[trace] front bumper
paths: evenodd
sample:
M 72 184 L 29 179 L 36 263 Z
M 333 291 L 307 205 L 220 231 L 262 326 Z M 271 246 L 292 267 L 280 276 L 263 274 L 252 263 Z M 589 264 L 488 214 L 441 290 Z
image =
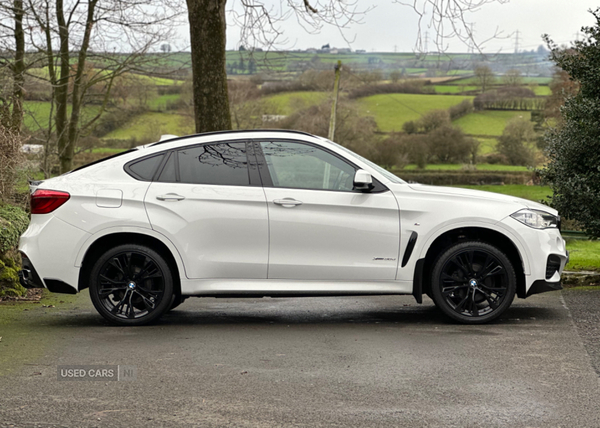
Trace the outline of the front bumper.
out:
M 560 281 L 556 282 L 551 282 L 543 280 L 536 280 L 531 286 L 527 292 L 526 298 L 534 294 L 537 294 L 549 291 L 554 291 L 563 289 Z

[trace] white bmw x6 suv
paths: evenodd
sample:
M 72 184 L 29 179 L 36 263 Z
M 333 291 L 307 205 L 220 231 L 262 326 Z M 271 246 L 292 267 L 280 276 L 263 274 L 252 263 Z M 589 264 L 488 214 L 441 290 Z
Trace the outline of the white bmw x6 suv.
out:
M 75 293 L 88 287 L 95 309 L 110 322 L 123 325 L 139 325 L 152 322 L 190 296 L 295 296 L 412 294 L 419 304 L 426 293 L 446 315 L 462 323 L 483 323 L 497 318 L 511 305 L 515 295 L 522 298 L 545 291 L 560 289 L 560 275 L 568 259 L 557 212 L 549 207 L 514 197 L 477 191 L 410 184 L 356 154 L 324 138 L 293 131 L 227 131 L 169 139 L 121 153 L 40 183 L 31 196 L 31 224 L 19 241 L 23 264 L 20 281 L 27 287 L 44 287 L 56 293 Z

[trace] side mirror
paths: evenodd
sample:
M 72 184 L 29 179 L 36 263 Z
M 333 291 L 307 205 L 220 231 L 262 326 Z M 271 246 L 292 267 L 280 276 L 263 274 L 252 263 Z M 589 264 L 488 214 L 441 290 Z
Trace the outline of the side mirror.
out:
M 374 187 L 372 183 L 372 177 L 369 172 L 365 170 L 360 169 L 356 171 L 353 182 L 353 190 L 370 191 Z

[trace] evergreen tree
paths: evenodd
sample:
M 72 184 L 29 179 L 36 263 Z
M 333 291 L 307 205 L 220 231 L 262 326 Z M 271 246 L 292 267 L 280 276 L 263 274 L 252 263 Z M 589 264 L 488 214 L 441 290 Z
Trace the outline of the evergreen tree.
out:
M 545 39 L 551 51 L 551 57 L 555 63 L 569 75 L 571 79 L 579 83 L 579 92 L 565 99 L 561 112 L 564 119 L 561 124 L 546 134 L 548 165 L 541 171 L 543 176 L 551 185 L 553 192 L 551 203 L 563 216 L 579 222 L 587 233 L 593 236 L 600 236 L 600 8 L 593 12 L 596 22 L 593 27 L 583 27 L 584 39 L 573 43 L 571 49 L 560 49 L 546 34 Z

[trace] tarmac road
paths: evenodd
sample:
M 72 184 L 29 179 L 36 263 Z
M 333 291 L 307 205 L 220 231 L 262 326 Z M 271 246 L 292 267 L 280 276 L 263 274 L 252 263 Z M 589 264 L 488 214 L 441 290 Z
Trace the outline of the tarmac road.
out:
M 591 296 L 567 290 L 567 306 L 560 291 L 517 300 L 501 320 L 491 325 L 465 326 L 449 323 L 428 300 L 420 306 L 410 297 L 377 297 L 246 299 L 190 299 L 154 326 L 130 328 L 110 327 L 95 312 L 85 292 L 72 303 L 31 310 L 0 326 L 0 356 L 13 355 L 19 360 L 0 373 L 0 427 L 189 427 L 288 427 L 600 427 L 600 382 L 590 355 L 598 346 L 597 324 L 586 329 L 580 325 L 593 324 L 596 311 L 588 309 L 573 314 L 568 305 L 585 307 Z M 57 381 L 57 365 L 129 365 L 137 368 L 135 381 Z M 595 292 L 597 309 L 600 293 Z

